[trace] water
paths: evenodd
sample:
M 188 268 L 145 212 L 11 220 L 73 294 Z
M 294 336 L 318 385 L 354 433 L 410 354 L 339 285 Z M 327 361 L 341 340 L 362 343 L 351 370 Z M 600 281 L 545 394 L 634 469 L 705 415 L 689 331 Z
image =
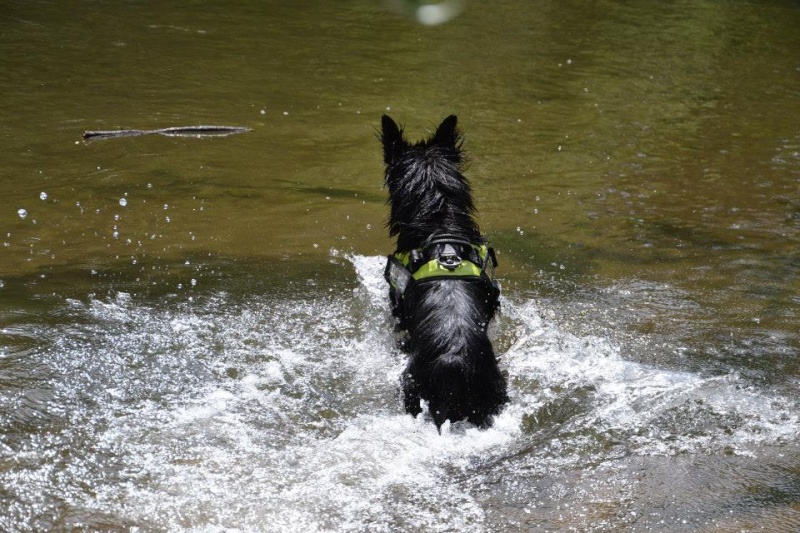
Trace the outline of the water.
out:
M 412 419 L 398 410 L 398 377 L 404 362 L 390 335 L 379 257 L 355 256 L 346 261 L 334 253 L 335 269 L 345 272 L 351 260 L 359 279 L 349 290 L 306 290 L 281 298 L 219 294 L 158 304 L 144 302 L 124 292 L 110 298 L 68 299 L 51 310 L 62 324 L 54 331 L 27 331 L 31 337 L 52 339 L 42 351 L 44 387 L 19 395 L 5 425 L 18 428 L 5 447 L 15 454 L 1 474 L 7 494 L 6 530 L 25 524 L 36 530 L 127 528 L 216 531 L 227 530 L 492 530 L 501 525 L 553 529 L 606 530 L 629 524 L 656 530 L 691 530 L 735 520 L 762 507 L 756 496 L 740 494 L 751 470 L 791 499 L 792 483 L 781 470 L 796 463 L 797 399 L 755 386 L 735 374 L 709 375 L 658 368 L 625 360 L 619 346 L 598 335 L 574 335 L 560 328 L 535 301 L 505 301 L 496 337 L 507 346 L 503 358 L 512 386 L 512 402 L 489 431 L 450 425 L 440 437 L 430 420 Z M 727 488 L 707 495 L 699 491 L 711 476 Z
M 133 5 L 11 5 L 0 14 L 0 115 L 0 423 L 0 531 L 647 531 L 670 532 L 796 531 L 800 528 L 799 299 L 800 185 L 800 62 L 800 7 L 796 2 L 466 3 L 456 18 L 441 26 L 423 26 L 375 1 L 239 7 Z M 511 402 L 489 431 L 451 423 L 440 436 L 430 420 L 403 415 L 398 384 L 404 360 L 392 336 L 380 258 L 390 251 L 376 124 L 387 109 L 416 139 L 449 113 L 460 115 L 481 224 L 499 252 L 503 310 L 491 332 L 510 385 Z M 159 129 L 203 124 L 248 127 L 252 131 L 224 138 L 143 137 L 81 141 L 84 130 Z

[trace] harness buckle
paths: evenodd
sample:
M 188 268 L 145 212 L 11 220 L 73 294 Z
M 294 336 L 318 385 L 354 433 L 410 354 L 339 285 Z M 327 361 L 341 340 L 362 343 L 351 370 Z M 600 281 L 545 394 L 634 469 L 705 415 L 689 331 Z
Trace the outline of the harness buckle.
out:
M 437 258 L 438 264 L 449 271 L 454 271 L 462 262 L 462 260 L 455 248 L 449 244 L 445 244 L 444 248 Z

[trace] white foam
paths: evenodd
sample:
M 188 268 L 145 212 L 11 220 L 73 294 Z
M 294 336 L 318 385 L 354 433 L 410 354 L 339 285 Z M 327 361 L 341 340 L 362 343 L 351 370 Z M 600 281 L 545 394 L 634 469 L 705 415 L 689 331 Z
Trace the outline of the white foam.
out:
M 626 360 L 612 341 L 600 335 L 575 335 L 562 330 L 535 301 L 516 302 L 504 298 L 500 330 L 511 339 L 500 363 L 509 376 L 511 402 L 487 431 L 461 424 L 445 424 L 441 436 L 426 415 L 413 418 L 403 413 L 398 388 L 405 357 L 393 344 L 381 257 L 350 256 L 360 283 L 355 295 L 302 294 L 295 300 L 252 299 L 233 303 L 224 293 L 184 308 L 145 306 L 124 293 L 109 301 L 93 300 L 86 306 L 67 301 L 70 312 L 96 321 L 86 329 L 65 331 L 50 358 L 65 378 L 57 385 L 70 423 L 65 434 L 31 447 L 31 455 L 49 457 L 71 448 L 74 458 L 62 464 L 60 493 L 76 508 L 86 508 L 136 524 L 174 531 L 229 531 L 436 530 L 485 531 L 493 528 L 480 494 L 487 464 L 507 462 L 506 483 L 521 482 L 533 472 L 588 471 L 622 454 L 629 456 L 703 454 L 715 451 L 745 455 L 755 446 L 794 442 L 800 433 L 796 402 L 753 386 L 737 375 L 711 376 L 653 367 Z M 46 460 L 38 470 L 0 473 L 0 481 L 31 496 L 49 490 Z M 95 463 L 112 459 L 108 468 Z M 106 476 L 104 467 L 119 473 Z
M 355 254 L 351 254 L 346 257 L 354 266 L 358 280 L 362 287 L 367 290 L 372 302 L 376 304 L 385 301 L 388 293 L 386 282 L 383 277 L 383 273 L 386 265 L 386 258 L 383 256 L 364 256 Z

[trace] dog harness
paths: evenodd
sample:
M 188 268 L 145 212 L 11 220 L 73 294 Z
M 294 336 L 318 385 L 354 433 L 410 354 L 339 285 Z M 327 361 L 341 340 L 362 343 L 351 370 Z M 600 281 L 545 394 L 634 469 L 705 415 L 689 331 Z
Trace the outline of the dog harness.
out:
M 496 283 L 493 278 L 493 270 L 498 265 L 494 249 L 484 244 L 474 244 L 450 235 L 443 235 L 429 241 L 424 247 L 406 252 L 398 252 L 388 256 L 384 276 L 391 287 L 395 303 L 399 304 L 405 291 L 411 283 L 436 278 L 457 278 L 466 277 L 487 279 L 496 288 Z

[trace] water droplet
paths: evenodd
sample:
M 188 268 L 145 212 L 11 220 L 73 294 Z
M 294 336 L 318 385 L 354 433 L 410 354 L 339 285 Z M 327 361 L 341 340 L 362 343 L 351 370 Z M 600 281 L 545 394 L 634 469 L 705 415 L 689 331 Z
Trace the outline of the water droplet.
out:
M 27 217 L 28 213 L 26 209 L 21 208 L 19 209 L 18 209 L 17 213 L 20 218 L 23 219 Z
M 127 204 L 127 199 L 123 197 L 119 199 L 119 205 L 123 207 L 125 207 Z
M 48 194 L 47 193 L 43 191 L 42 193 L 41 191 L 39 196 L 41 200 L 45 200 L 48 198 Z

